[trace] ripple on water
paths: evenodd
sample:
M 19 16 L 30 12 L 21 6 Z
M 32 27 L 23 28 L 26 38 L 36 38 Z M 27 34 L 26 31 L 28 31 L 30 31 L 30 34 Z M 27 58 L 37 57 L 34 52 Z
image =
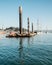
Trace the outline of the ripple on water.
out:
M 7 38 L 0 39 L 0 64 L 3 65 L 52 65 L 52 36 L 50 35 L 51 36 L 47 35 L 40 35 L 42 36 L 38 35 L 37 36 L 30 38 L 17 38 L 19 39 L 15 38 L 11 38 L 7 39 Z M 42 41 L 42 39 L 43 39 L 43 40 Z

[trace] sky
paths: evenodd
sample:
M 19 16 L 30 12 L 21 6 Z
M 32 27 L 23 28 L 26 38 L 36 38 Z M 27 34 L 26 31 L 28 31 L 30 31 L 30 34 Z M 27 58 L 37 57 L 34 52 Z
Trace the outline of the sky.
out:
M 27 20 L 28 16 L 30 20 L 30 30 L 31 28 L 31 24 L 32 22 L 34 26 L 34 30 L 37 29 L 37 19 L 38 21 L 40 30 L 41 29 L 52 29 L 52 0 L 0 0 L 0 27 L 1 29 L 3 25 L 3 28 L 9 27 L 13 26 L 11 27 L 19 27 L 19 6 L 22 6 L 22 24 L 23 28 L 27 28 L 28 25 L 27 24 L 28 21 Z

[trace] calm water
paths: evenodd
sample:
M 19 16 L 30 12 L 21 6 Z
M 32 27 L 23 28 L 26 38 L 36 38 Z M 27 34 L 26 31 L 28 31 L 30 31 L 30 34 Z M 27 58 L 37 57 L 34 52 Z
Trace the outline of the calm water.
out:
M 0 65 L 52 65 L 52 34 L 39 34 L 41 35 L 37 35 L 33 37 L 29 38 L 5 38 L 5 37 L 0 35 Z

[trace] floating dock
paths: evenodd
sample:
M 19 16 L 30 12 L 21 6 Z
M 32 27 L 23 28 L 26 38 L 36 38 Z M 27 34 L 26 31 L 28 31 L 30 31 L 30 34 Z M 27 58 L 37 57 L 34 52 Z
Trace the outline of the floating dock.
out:
M 10 34 L 5 37 L 11 38 L 14 37 L 18 38 L 19 37 L 31 37 L 36 35 L 36 33 L 24 34 L 20 34 L 14 33 L 16 34 Z
M 30 32 L 30 22 L 29 17 L 27 18 L 28 24 L 28 30 L 27 28 L 28 32 L 27 30 L 24 34 L 22 28 L 22 8 L 23 7 L 19 6 L 19 33 L 9 33 L 9 35 L 5 36 L 10 38 L 13 37 L 31 37 L 37 34 L 33 32 L 33 22 L 32 25 L 32 32 Z M 11 31 L 10 30 L 10 32 L 11 32 Z M 26 34 L 26 32 L 27 32 L 27 33 Z

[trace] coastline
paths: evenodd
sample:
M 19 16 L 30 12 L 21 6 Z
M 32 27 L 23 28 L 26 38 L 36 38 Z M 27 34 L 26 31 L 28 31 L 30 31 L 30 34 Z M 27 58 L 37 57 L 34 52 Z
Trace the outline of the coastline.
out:
M 2 34 L 6 34 L 6 32 L 4 31 L 0 31 L 0 36 Z

